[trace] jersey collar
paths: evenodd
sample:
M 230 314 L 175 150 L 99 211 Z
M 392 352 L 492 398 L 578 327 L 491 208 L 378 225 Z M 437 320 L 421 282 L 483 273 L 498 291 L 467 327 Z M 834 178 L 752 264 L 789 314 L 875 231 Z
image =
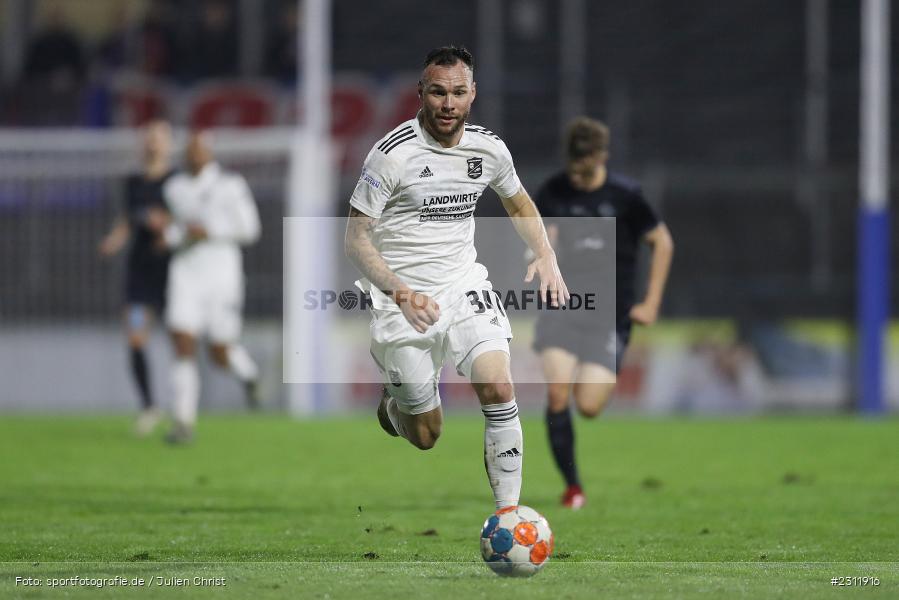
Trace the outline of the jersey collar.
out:
M 208 181 L 214 179 L 219 175 L 221 168 L 219 164 L 215 161 L 211 161 L 206 164 L 196 176 L 196 179 L 201 182 Z

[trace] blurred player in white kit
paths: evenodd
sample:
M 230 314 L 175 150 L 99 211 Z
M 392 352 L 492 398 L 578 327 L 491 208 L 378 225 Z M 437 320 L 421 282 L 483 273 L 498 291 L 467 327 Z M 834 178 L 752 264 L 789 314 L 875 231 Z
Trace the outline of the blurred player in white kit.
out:
M 173 250 L 169 271 L 165 320 L 171 336 L 176 356 L 172 374 L 174 426 L 166 439 L 173 443 L 190 442 L 196 424 L 200 385 L 196 356 L 197 340 L 204 336 L 208 338 L 210 355 L 215 364 L 230 371 L 244 384 L 248 401 L 253 408 L 258 402 L 258 367 L 239 341 L 242 327 L 242 310 L 244 298 L 244 278 L 241 247 L 254 243 L 259 238 L 261 226 L 257 208 L 245 179 L 239 174 L 226 171 L 214 160 L 208 132 L 193 132 L 188 142 L 186 157 L 188 172 L 174 175 L 162 189 L 169 212 L 155 211 L 151 219 L 154 227 L 161 232 L 164 244 Z

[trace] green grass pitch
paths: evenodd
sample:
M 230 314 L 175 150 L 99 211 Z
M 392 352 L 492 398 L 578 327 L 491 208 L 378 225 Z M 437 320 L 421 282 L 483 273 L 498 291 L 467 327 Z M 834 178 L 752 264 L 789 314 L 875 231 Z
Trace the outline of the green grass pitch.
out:
M 473 415 L 449 417 L 437 448 L 425 453 L 382 433 L 373 416 L 298 422 L 273 416 L 203 416 L 194 446 L 167 448 L 160 439 L 134 440 L 126 418 L 4 416 L 0 427 L 0 598 L 150 598 L 154 597 L 285 598 L 696 598 L 899 597 L 899 423 L 895 420 L 800 418 L 721 420 L 643 420 L 616 418 L 577 423 L 579 454 L 589 502 L 581 512 L 568 512 L 556 505 L 562 486 L 552 465 L 541 420 L 534 414 L 524 419 L 526 447 L 522 502 L 546 514 L 557 538 L 556 555 L 542 572 L 528 580 L 500 579 L 487 570 L 479 557 L 477 532 L 494 507 L 482 463 L 482 419 Z M 71 577 L 145 579 L 146 587 L 49 587 L 50 579 Z M 848 590 L 831 585 L 831 577 L 877 577 L 880 585 Z M 225 587 L 193 586 L 193 577 L 224 578 Z M 190 587 L 159 586 L 155 577 L 188 579 Z M 42 587 L 16 584 L 16 576 L 42 580 Z

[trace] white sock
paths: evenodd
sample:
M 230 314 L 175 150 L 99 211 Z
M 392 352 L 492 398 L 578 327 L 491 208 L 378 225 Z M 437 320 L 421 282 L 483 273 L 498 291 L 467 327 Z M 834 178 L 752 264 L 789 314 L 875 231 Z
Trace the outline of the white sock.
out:
M 199 394 L 199 375 L 196 361 L 192 358 L 177 358 L 172 369 L 172 383 L 174 390 L 174 398 L 173 415 L 176 421 L 185 425 L 192 426 L 196 423 Z
M 518 505 L 522 479 L 523 437 L 516 402 L 514 398 L 509 402 L 481 406 L 485 419 L 485 437 L 484 450 L 485 466 L 494 495 L 497 508 Z
M 388 394 L 388 399 L 386 403 L 386 410 L 388 417 L 396 432 L 403 438 L 408 439 L 408 437 L 400 419 L 399 412 L 395 399 Z
M 236 343 L 228 346 L 228 356 L 229 370 L 242 382 L 246 383 L 256 380 L 259 374 L 258 366 L 243 346 Z

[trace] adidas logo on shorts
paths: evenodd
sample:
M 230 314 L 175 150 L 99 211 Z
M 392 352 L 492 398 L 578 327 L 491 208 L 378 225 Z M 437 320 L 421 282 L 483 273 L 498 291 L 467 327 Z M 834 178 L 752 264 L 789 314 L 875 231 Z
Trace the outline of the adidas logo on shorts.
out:
M 425 167 L 418 176 L 419 178 L 432 177 L 433 175 L 432 171 L 430 170 L 428 166 L 425 166 Z

